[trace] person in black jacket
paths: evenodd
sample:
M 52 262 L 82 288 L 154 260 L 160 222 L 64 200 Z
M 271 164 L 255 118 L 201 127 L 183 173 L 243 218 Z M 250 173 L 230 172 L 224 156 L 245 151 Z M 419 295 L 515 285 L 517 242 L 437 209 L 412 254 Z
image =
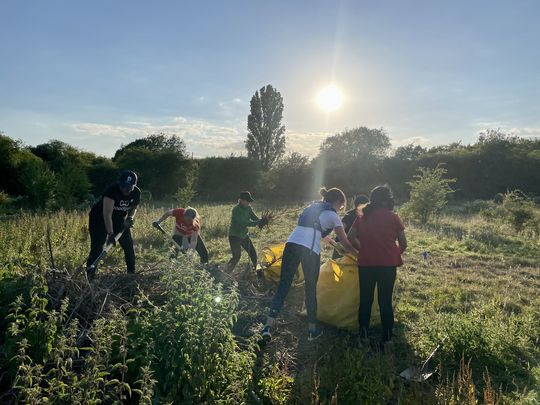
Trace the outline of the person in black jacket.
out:
M 362 216 L 362 210 L 369 202 L 369 197 L 363 194 L 360 194 L 355 197 L 354 202 L 354 208 L 348 211 L 347 212 L 342 219 L 343 224 L 345 233 L 348 234 L 348 233 L 357 217 Z M 332 257 L 333 260 L 340 258 L 341 256 L 337 249 L 334 249 Z M 336 237 L 334 242 L 339 243 L 340 241 L 338 237 Z
M 96 268 L 91 266 L 95 260 L 101 253 L 104 245 L 116 244 L 115 235 L 123 230 L 123 234 L 118 241 L 124 252 L 128 273 L 135 273 L 135 254 L 130 229 L 133 225 L 135 213 L 140 202 L 141 192 L 137 185 L 137 175 L 129 169 L 121 173 L 117 182 L 106 188 L 101 197 L 92 207 L 89 214 L 89 230 L 91 242 L 91 247 L 87 262 L 87 271 L 91 277 L 95 274 Z

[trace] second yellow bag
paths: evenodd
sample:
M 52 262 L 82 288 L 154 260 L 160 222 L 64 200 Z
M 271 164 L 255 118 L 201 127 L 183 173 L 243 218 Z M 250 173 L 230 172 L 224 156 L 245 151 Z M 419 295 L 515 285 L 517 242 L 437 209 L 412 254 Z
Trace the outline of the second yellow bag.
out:
M 358 311 L 360 298 L 359 287 L 358 267 L 355 259 L 349 256 L 345 256 L 335 261 L 329 260 L 321 266 L 319 280 L 317 286 L 317 317 L 319 321 L 336 327 L 358 332 Z M 379 319 L 379 307 L 377 301 L 377 292 L 375 289 L 374 302 L 372 308 L 371 323 L 377 323 Z
M 259 262 L 263 270 L 264 277 L 268 280 L 276 282 L 280 280 L 282 258 L 285 244 L 281 244 L 263 248 L 261 253 Z M 294 284 L 298 284 L 303 282 L 304 276 L 301 265 L 300 264 L 294 279 Z

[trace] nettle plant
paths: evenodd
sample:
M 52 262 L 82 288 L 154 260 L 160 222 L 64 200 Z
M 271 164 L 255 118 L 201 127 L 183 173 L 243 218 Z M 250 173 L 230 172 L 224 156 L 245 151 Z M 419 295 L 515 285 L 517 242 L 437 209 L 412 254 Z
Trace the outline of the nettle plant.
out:
M 60 404 L 68 404 L 81 402 L 90 403 L 120 403 L 132 395 L 131 388 L 125 379 L 127 367 L 130 361 L 126 348 L 127 334 L 127 321 L 119 311 L 113 311 L 107 319 L 101 318 L 94 322 L 88 336 L 89 346 L 79 347 L 80 330 L 77 318 L 66 324 L 69 304 L 67 299 L 62 302 L 58 310 L 47 310 L 48 301 L 45 297 L 46 287 L 39 284 L 32 288 L 29 302 L 25 303 L 21 296 L 17 298 L 8 317 L 11 322 L 8 329 L 5 348 L 7 352 L 14 352 L 8 365 L 8 372 L 13 375 L 13 395 L 19 402 L 30 403 L 44 402 L 51 399 Z
M 248 341 L 241 349 L 230 331 L 236 320 L 238 297 L 236 291 L 225 291 L 211 279 L 205 271 L 186 261 L 179 268 L 170 264 L 164 265 L 162 279 L 157 287 L 162 292 L 159 305 L 154 304 L 148 297 L 141 293 L 128 309 L 113 308 L 104 316 L 93 320 L 90 326 L 81 327 L 76 317 L 68 322 L 70 307 L 68 300 L 62 301 L 58 309 L 50 309 L 44 282 L 35 283 L 28 298 L 18 297 L 11 306 L 5 346 L 9 363 L 1 365 L 11 376 L 13 382 L 11 392 L 13 400 L 26 403 L 53 401 L 60 404 L 83 403 L 124 403 L 128 401 L 138 403 L 168 402 L 195 403 L 235 403 L 244 402 L 252 381 L 255 341 Z
M 206 272 L 184 262 L 180 271 L 172 266 L 166 269 L 163 281 L 166 286 L 165 303 L 160 306 L 155 306 L 145 297 L 141 297 L 141 306 L 135 313 L 133 328 L 133 339 L 129 339 L 132 350 L 139 353 L 150 352 L 152 373 L 158 382 L 155 387 L 159 400 L 164 402 L 177 401 L 184 403 L 238 403 L 243 401 L 252 377 L 255 341 L 249 341 L 246 348 L 240 349 L 231 331 L 236 319 L 238 296 L 234 290 L 226 292 L 210 278 Z

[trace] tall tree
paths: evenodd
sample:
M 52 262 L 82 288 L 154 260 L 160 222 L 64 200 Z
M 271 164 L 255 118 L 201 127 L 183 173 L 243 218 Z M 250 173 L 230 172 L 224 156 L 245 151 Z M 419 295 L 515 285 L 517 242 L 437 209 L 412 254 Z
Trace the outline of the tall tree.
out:
M 389 137 L 383 129 L 373 129 L 365 127 L 359 127 L 351 130 L 347 130 L 339 134 L 326 138 L 320 148 L 320 155 L 326 156 L 327 160 L 344 163 L 361 159 L 370 161 L 379 160 L 386 156 L 391 145 Z
M 248 130 L 247 138 L 245 145 L 248 153 L 248 157 L 260 161 L 264 170 L 270 169 L 274 163 L 282 157 L 285 151 L 285 126 L 281 124 L 284 108 L 283 99 L 280 93 L 270 85 L 268 85 L 256 91 L 251 100 L 247 126 Z

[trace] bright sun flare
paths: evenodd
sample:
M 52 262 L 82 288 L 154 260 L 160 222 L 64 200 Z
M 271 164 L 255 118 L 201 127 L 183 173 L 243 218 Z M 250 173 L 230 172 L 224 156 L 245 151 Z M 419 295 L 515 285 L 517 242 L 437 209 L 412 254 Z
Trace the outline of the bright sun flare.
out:
M 321 89 L 317 95 L 316 100 L 319 107 L 326 112 L 331 112 L 337 110 L 341 105 L 343 101 L 343 94 L 340 89 L 336 86 L 331 84 Z

